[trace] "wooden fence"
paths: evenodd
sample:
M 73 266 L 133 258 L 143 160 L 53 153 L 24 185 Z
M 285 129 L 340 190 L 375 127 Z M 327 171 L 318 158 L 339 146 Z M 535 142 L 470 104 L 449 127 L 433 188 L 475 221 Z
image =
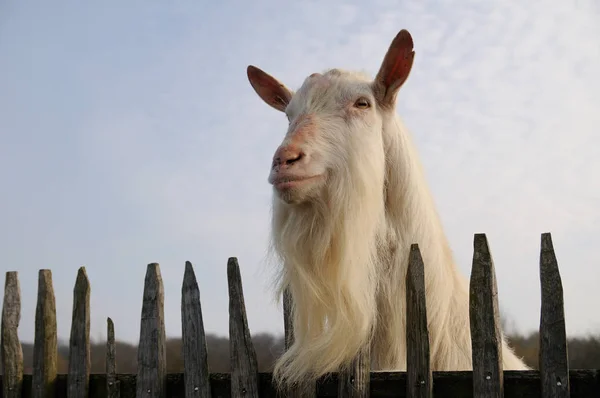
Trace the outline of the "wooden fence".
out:
M 137 375 L 117 374 L 114 325 L 109 317 L 107 323 L 106 374 L 90 374 L 90 284 L 84 267 L 79 269 L 75 285 L 70 342 L 68 375 L 57 375 L 57 328 L 51 270 L 39 270 L 32 376 L 23 374 L 23 356 L 18 334 L 20 315 L 20 290 L 17 272 L 7 272 L 1 326 L 2 398 L 36 397 L 149 397 L 279 397 L 271 382 L 271 374 L 258 372 L 257 360 L 247 323 L 239 266 L 236 258 L 229 258 L 227 268 L 229 291 L 229 309 L 231 373 L 221 374 L 209 373 L 199 290 L 192 264 L 186 261 L 181 300 L 183 374 L 166 374 L 166 339 L 164 319 L 164 293 L 159 264 L 148 264 L 145 280 L 138 357 Z M 600 370 L 572 370 L 568 368 L 562 285 L 550 234 L 544 233 L 541 238 L 540 271 L 541 290 L 540 349 L 540 371 L 502 371 L 497 291 L 493 262 L 485 234 L 475 234 L 474 252 L 470 282 L 470 325 L 472 336 L 474 370 L 470 372 L 431 372 L 424 283 L 424 267 L 418 245 L 411 246 L 407 277 L 407 333 L 408 355 L 407 372 L 370 372 L 368 350 L 361 352 L 350 372 L 330 375 L 318 381 L 310 391 L 287 391 L 283 396 L 296 397 L 511 397 L 600 397 Z M 287 346 L 293 341 L 289 312 L 289 297 L 286 293 L 284 300 L 284 321 Z

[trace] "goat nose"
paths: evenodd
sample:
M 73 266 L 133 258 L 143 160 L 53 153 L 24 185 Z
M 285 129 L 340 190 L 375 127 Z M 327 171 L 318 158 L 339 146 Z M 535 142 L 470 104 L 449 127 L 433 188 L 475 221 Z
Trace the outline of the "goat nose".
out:
M 273 163 L 273 167 L 284 165 L 290 166 L 304 157 L 304 153 L 298 149 L 294 148 L 287 147 L 283 147 L 278 150 L 275 155 Z

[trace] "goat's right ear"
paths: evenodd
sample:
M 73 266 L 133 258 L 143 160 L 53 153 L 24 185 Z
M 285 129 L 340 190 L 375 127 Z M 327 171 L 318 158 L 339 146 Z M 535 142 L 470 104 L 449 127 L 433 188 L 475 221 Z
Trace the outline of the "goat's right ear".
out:
M 408 30 L 402 29 L 395 37 L 389 47 L 375 79 L 376 93 L 381 104 L 387 107 L 393 107 L 395 103 L 397 94 L 400 88 L 409 76 L 413 63 L 415 54 L 413 40 Z
M 270 75 L 255 66 L 249 65 L 247 68 L 247 74 L 250 83 L 256 92 L 262 100 L 272 107 L 282 112 L 284 112 L 292 97 L 293 93 L 286 86 Z

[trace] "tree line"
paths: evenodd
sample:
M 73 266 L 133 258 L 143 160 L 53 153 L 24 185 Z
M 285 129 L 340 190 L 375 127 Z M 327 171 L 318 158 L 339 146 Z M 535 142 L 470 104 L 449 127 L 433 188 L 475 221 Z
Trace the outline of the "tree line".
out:
M 568 339 L 568 353 L 570 369 L 600 369 L 600 335 L 584 337 L 573 337 Z M 258 360 L 259 372 L 272 372 L 273 363 L 283 350 L 284 346 L 284 337 L 260 332 L 252 337 Z M 229 338 L 209 333 L 206 338 L 207 342 L 208 359 L 210 372 L 226 373 L 230 371 L 229 350 Z M 538 368 L 539 338 L 537 331 L 526 335 L 512 334 L 507 337 L 518 355 L 523 357 L 526 363 L 534 369 Z M 137 370 L 137 346 L 126 342 L 116 341 L 116 351 L 117 373 L 135 374 Z M 182 343 L 180 338 L 168 338 L 167 343 L 167 372 L 172 373 L 183 373 Z M 105 364 L 106 342 L 91 341 L 91 373 L 105 373 Z M 69 349 L 68 344 L 63 342 L 58 346 L 58 373 L 67 374 Z M 24 373 L 32 373 L 33 343 L 23 343 Z

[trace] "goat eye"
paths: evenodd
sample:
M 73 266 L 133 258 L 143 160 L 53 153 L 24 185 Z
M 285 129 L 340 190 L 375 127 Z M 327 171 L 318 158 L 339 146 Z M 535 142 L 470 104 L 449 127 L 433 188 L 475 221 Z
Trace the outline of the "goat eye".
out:
M 364 98 L 361 98 L 357 100 L 354 105 L 355 107 L 361 109 L 365 109 L 370 107 L 370 104 L 368 100 Z

